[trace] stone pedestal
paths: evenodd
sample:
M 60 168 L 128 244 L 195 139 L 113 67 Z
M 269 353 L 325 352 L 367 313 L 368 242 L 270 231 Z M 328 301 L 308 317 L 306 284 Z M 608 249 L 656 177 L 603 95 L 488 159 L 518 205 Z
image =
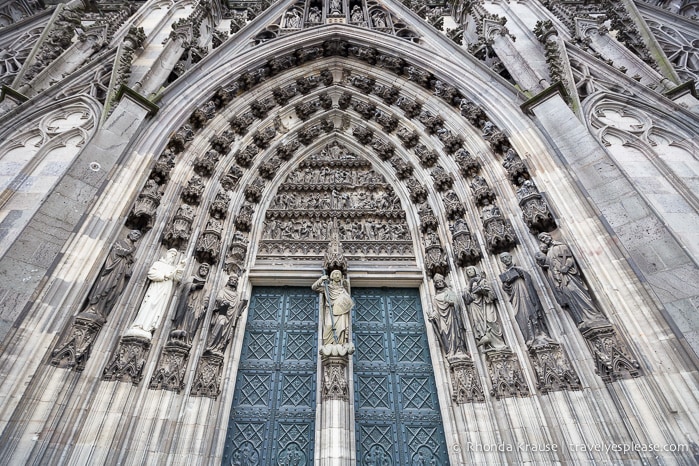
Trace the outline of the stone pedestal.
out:
M 621 379 L 637 377 L 641 375 L 640 366 L 638 362 L 634 359 L 626 344 L 619 336 L 614 326 L 607 322 L 600 322 L 591 324 L 585 327 L 580 328 L 581 333 L 586 340 L 594 358 L 596 367 L 596 373 L 607 383 L 613 382 Z
M 164 348 L 154 373 L 149 384 L 149 389 L 160 389 L 173 391 L 179 393 L 184 387 L 184 376 L 186 371 L 189 353 L 191 346 L 185 343 L 172 342 L 168 342 Z
M 467 354 L 458 354 L 447 358 L 450 369 L 450 376 L 452 384 L 452 399 L 455 403 L 460 404 L 471 402 L 485 402 L 485 396 L 476 370 L 472 358 Z
M 143 370 L 151 344 L 150 340 L 137 337 L 127 336 L 123 336 L 117 349 L 112 358 L 103 371 L 103 380 L 109 381 L 132 382 L 135 386 L 139 384 L 143 377 Z
M 105 321 L 99 316 L 95 314 L 81 313 L 76 316 L 66 336 L 56 346 L 52 353 L 51 364 L 61 368 L 71 368 L 77 371 L 81 371 L 85 369 L 85 364 L 91 353 L 92 346 L 100 331 Z
M 354 347 L 350 344 L 333 344 L 322 346 L 320 350 L 322 367 L 320 438 L 321 447 L 318 464 L 326 466 L 350 466 L 354 457 L 351 432 L 353 428 L 349 392 L 349 355 L 353 353 Z

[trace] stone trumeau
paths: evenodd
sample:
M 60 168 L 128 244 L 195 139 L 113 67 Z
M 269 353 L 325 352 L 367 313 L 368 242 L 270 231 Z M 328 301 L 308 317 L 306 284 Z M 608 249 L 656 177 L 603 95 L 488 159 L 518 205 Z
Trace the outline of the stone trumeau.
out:
M 0 9 L 0 464 L 326 464 L 695 464 L 699 455 L 699 102 L 698 1 L 569 1 L 257 0 L 89 1 L 9 0 Z

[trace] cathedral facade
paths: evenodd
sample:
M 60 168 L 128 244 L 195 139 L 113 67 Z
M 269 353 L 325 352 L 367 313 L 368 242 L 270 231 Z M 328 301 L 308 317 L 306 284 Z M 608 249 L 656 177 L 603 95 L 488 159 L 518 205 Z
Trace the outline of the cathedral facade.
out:
M 444 465 L 489 464 L 696 464 L 699 460 L 699 41 L 699 2 L 688 0 L 459 0 L 444 3 L 419 0 L 222 0 L 72 1 L 11 0 L 0 6 L 0 420 L 0 463 L 4 464 Z

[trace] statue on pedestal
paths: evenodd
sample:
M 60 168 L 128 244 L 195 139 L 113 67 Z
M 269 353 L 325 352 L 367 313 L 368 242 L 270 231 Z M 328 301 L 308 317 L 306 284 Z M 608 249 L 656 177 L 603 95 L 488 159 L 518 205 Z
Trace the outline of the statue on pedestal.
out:
M 312 289 L 317 292 L 321 293 L 324 302 L 323 339 L 323 345 L 341 345 L 349 342 L 348 333 L 350 312 L 354 304 L 349 292 L 348 285 L 340 270 L 333 270 L 329 277 L 324 274 L 312 285 Z
M 499 321 L 495 302 L 497 298 L 491 289 L 486 279 L 485 272 L 480 272 L 473 266 L 466 267 L 466 273 L 469 280 L 467 291 L 463 295 L 468 308 L 478 346 L 483 348 L 485 352 L 506 350 L 508 348 L 503 339 L 503 333 Z
M 435 295 L 433 299 L 433 306 L 434 312 L 428 316 L 437 334 L 443 353 L 447 356 L 452 356 L 458 353 L 467 353 L 466 345 L 463 334 L 463 327 L 460 316 L 456 309 L 456 305 L 458 302 L 458 296 L 452 289 L 447 286 L 444 275 L 436 274 L 433 279 L 435 288 Z
M 150 282 L 136 317 L 131 327 L 124 333 L 123 337 L 136 337 L 150 341 L 153 333 L 159 324 L 162 315 L 166 310 L 171 296 L 176 284 L 181 280 L 186 262 L 183 258 L 177 265 L 178 250 L 174 249 L 169 249 L 165 256 L 154 263 L 148 271 L 147 276 Z

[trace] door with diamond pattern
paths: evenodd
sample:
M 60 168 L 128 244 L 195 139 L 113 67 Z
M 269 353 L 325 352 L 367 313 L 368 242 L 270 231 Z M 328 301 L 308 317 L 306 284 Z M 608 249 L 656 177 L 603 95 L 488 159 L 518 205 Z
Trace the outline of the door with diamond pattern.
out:
M 313 465 L 316 400 L 317 333 L 318 295 L 309 288 L 289 287 L 255 287 L 251 297 L 242 351 L 222 464 L 226 466 L 279 465 Z
M 356 347 L 353 364 L 355 391 L 355 428 L 358 464 L 364 466 L 445 465 L 449 463 L 433 373 L 428 347 L 420 298 L 417 290 L 397 288 L 386 289 L 366 288 L 352 288 L 355 304 L 353 315 L 353 337 Z

